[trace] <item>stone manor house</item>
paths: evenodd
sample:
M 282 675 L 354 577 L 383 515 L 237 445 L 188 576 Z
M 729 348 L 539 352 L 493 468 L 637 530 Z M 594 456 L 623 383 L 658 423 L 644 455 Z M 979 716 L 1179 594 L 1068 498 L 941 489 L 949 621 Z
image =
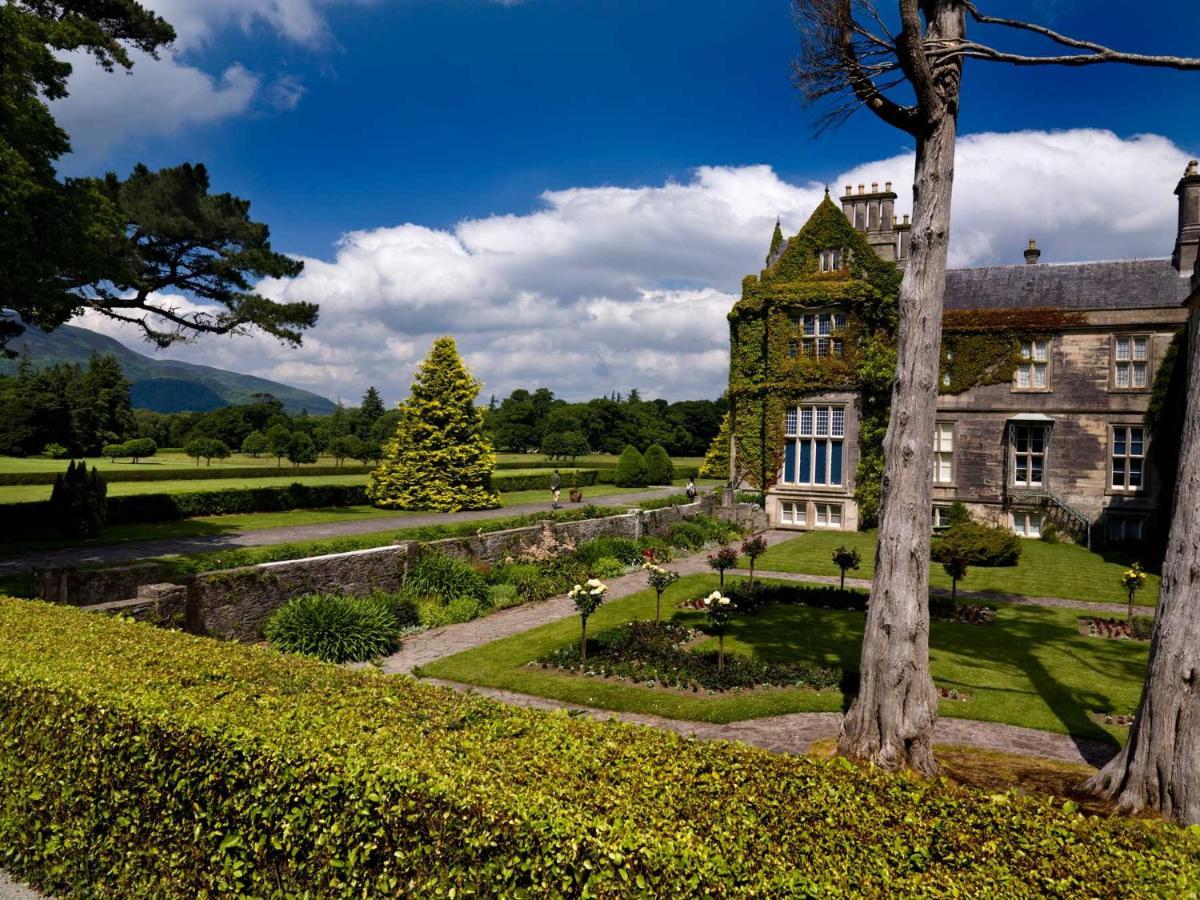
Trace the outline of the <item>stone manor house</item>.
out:
M 1146 417 L 1155 379 L 1187 317 L 1193 271 L 1200 280 L 1200 173 L 1194 160 L 1177 185 L 1178 227 L 1170 258 L 1046 264 L 1032 239 L 1020 264 L 951 270 L 947 273 L 942 369 L 935 439 L 933 527 L 942 526 L 949 504 L 960 500 L 978 517 L 1003 523 L 1021 536 L 1038 537 L 1051 522 L 1089 545 L 1139 541 L 1166 516 L 1167 499 Z M 730 314 L 733 475 L 744 484 L 765 487 L 765 505 L 773 527 L 851 530 L 860 526 L 859 458 L 874 453 L 878 472 L 885 418 L 871 408 L 863 382 L 862 335 L 891 329 L 871 306 L 889 284 L 893 292 L 908 252 L 910 225 L 892 215 L 896 196 L 890 184 L 846 186 L 839 212 L 828 195 L 799 234 L 784 242 L 778 228 L 763 273 L 745 279 L 742 298 Z

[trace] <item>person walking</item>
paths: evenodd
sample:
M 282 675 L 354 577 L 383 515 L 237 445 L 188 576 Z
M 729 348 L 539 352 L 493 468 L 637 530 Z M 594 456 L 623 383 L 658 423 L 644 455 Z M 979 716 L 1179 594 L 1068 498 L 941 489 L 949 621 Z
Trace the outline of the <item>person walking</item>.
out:
M 695 477 L 689 477 L 688 483 L 686 489 L 686 493 L 689 501 L 695 501 L 698 492 L 695 483 Z
M 550 479 L 550 487 L 552 498 L 552 509 L 560 509 L 559 503 L 561 479 L 558 468 L 555 468 Z

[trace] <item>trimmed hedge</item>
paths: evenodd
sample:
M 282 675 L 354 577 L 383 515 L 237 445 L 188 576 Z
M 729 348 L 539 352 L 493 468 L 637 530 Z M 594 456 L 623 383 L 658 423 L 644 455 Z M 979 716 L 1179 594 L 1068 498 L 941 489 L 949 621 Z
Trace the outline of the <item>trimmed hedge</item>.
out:
M 313 477 L 341 475 L 367 474 L 374 470 L 374 466 L 353 465 L 337 466 L 309 466 L 299 470 L 287 464 L 281 467 L 267 466 L 211 467 L 207 466 L 175 468 L 131 469 L 111 468 L 101 471 L 108 483 L 223 479 L 236 478 L 274 478 L 290 475 L 297 477 Z M 56 472 L 36 472 L 0 473 L 0 486 L 53 484 Z
M 217 642 L 42 603 L 0 599 L 0 868 L 53 894 L 126 897 L 267 896 L 825 896 L 850 892 L 871 896 L 1137 896 L 1190 894 L 1200 876 L 1200 835 L 1158 822 L 1088 817 L 1056 799 L 973 791 L 931 781 L 623 725 L 513 707 L 417 682 L 352 671 L 265 649 Z
M 503 493 L 539 489 L 548 491 L 552 471 L 548 470 L 542 473 L 521 475 L 493 475 L 490 482 L 492 489 Z M 592 469 L 575 471 L 560 471 L 561 488 L 567 490 L 575 486 L 583 487 L 595 485 L 598 479 L 599 471 Z

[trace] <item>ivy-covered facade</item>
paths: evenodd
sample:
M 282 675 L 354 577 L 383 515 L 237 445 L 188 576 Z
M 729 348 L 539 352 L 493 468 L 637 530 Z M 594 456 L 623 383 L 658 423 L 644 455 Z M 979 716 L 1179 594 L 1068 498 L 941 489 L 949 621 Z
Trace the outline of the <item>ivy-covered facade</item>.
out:
M 1151 539 L 1154 522 L 1161 517 L 1170 441 L 1155 439 L 1172 417 L 1146 413 L 1163 405 L 1153 386 L 1171 383 L 1172 343 L 1187 315 L 1183 306 L 1200 244 L 1200 175 L 1192 167 L 1179 184 L 1180 220 L 1172 259 L 1043 265 L 1032 241 L 1023 264 L 952 270 L 947 277 L 931 523 L 937 527 L 954 501 L 1025 536 L 1038 537 L 1053 527 L 1080 541 L 1118 543 Z M 847 188 L 839 208 L 827 194 L 802 229 L 787 241 L 777 226 L 763 271 L 744 280 L 741 299 L 730 313 L 730 480 L 740 487 L 761 490 L 773 526 L 786 528 L 847 530 L 874 525 L 878 512 L 883 443 L 894 368 L 895 302 L 907 250 L 907 224 L 894 219 L 890 183 L 884 191 Z

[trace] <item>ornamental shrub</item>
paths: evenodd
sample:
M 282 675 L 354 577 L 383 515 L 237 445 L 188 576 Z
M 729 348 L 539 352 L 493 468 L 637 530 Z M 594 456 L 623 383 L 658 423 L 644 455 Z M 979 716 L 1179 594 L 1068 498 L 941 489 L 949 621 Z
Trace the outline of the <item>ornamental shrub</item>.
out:
M 106 498 L 107 488 L 104 479 L 94 466 L 89 475 L 85 462 L 71 460 L 65 473 L 56 478 L 49 502 L 49 509 L 53 523 L 60 533 L 69 538 L 84 538 L 94 536 L 104 527 L 107 517 Z M 25 519 L 24 528 L 31 524 Z
M 656 443 L 651 445 L 646 451 L 644 458 L 647 474 L 647 483 L 651 485 L 671 485 L 674 480 L 674 466 L 667 452 L 661 445 Z
M 626 566 L 639 564 L 642 560 L 641 548 L 637 541 L 628 538 L 612 537 L 602 537 L 580 543 L 576 549 L 576 555 L 586 563 L 591 564 L 604 557 L 614 558 Z
M 899 896 L 1187 896 L 1200 878 L 1200 835 L 1161 822 L 1084 815 L 1060 798 L 970 788 L 808 757 L 772 753 L 735 743 L 698 741 L 657 730 L 515 707 L 434 686 L 321 664 L 302 657 L 158 629 L 54 604 L 0 599 L 0 803 L 0 866 L 48 894 L 117 897 L 276 897 L 497 896 L 690 897 Z
M 957 559 L 969 566 L 990 567 L 1017 565 L 1021 551 L 1021 539 L 1010 531 L 1001 527 L 968 521 L 951 527 L 932 540 L 931 557 L 933 561 L 943 563 L 951 559 Z
M 304 654 L 329 662 L 367 661 L 391 652 L 397 647 L 395 618 L 387 605 L 374 598 L 357 598 L 334 594 L 309 594 L 292 599 L 273 614 L 264 628 L 264 634 L 273 646 L 283 651 Z
M 612 557 L 601 557 L 589 566 L 589 573 L 592 577 L 602 579 L 609 579 L 621 576 L 625 573 L 626 566 L 620 561 Z
M 515 585 L 509 583 L 493 584 L 489 588 L 489 605 L 494 609 L 500 610 L 520 605 L 522 601 Z
M 415 375 L 408 399 L 400 407 L 401 414 L 394 437 L 385 445 L 380 465 L 369 477 L 368 494 L 377 505 L 384 508 L 445 511 L 497 508 L 500 504 L 497 494 L 487 485 L 494 462 L 493 448 L 484 436 L 482 411 L 474 404 L 482 385 L 472 377 L 459 355 L 453 337 L 438 338 Z
M 730 476 L 729 467 L 732 436 L 729 413 L 725 412 L 719 430 L 707 452 L 704 461 L 699 470 L 699 477 L 717 479 L 728 480 Z
M 627 445 L 622 452 L 618 460 L 614 481 L 617 486 L 630 487 L 642 487 L 648 485 L 648 474 L 646 462 L 641 453 L 633 445 Z
M 701 549 L 708 540 L 706 529 L 692 519 L 677 523 L 671 527 L 670 540 L 672 546 L 682 549 L 692 551 Z
M 486 602 L 488 597 L 488 586 L 480 574 L 468 561 L 430 550 L 422 554 L 413 565 L 405 581 L 406 591 L 417 596 L 436 598 L 447 604 L 458 598 L 470 598 L 480 602 Z

